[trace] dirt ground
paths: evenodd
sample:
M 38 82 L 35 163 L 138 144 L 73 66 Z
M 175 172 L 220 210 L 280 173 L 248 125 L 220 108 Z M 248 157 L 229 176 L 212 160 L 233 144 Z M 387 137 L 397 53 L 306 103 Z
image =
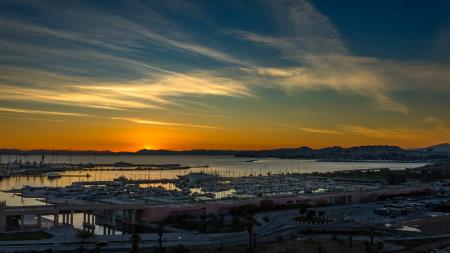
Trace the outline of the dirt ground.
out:
M 441 234 L 450 233 L 450 216 L 446 215 L 448 216 L 442 216 L 434 217 L 426 219 L 415 220 L 403 223 L 401 225 L 415 228 L 419 229 L 422 233 L 433 235 L 437 234 Z

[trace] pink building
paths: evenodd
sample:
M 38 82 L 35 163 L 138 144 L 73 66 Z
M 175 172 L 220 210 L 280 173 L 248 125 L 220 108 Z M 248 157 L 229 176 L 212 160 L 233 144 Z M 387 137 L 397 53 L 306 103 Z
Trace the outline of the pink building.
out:
M 170 216 L 184 213 L 199 214 L 215 214 L 226 213 L 233 207 L 242 206 L 251 204 L 260 206 L 262 200 L 270 200 L 277 205 L 283 205 L 307 203 L 314 206 L 337 205 L 365 202 L 371 202 L 375 201 L 381 196 L 392 196 L 404 194 L 410 194 L 416 192 L 435 192 L 439 189 L 428 185 L 423 186 L 398 186 L 386 187 L 374 190 L 368 190 L 364 189 L 346 192 L 327 193 L 315 194 L 307 194 L 287 196 L 282 196 L 267 198 L 257 198 L 238 200 L 228 200 L 210 201 L 193 203 L 171 204 L 149 206 L 140 212 L 140 219 L 149 222 L 161 221 Z

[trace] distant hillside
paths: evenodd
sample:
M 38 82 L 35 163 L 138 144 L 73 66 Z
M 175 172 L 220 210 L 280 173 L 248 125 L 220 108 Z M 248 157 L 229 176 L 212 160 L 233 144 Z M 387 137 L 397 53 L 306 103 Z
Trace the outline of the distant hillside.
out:
M 30 150 L 8 149 L 0 149 L 0 154 L 7 155 L 234 155 L 239 151 L 229 150 L 190 150 L 184 151 L 162 150 L 148 150 L 144 149 L 136 152 L 115 152 L 107 150 L 102 151 L 84 150 L 78 150 L 74 151 L 68 150 L 50 150 L 40 149 Z
M 405 161 L 418 160 L 422 160 L 425 156 L 424 152 L 408 150 L 395 146 L 359 146 L 355 147 L 346 148 L 340 147 L 331 147 L 315 150 L 305 147 L 286 149 L 251 151 L 238 152 L 237 156 L 262 157 L 293 158 L 311 159 L 332 160 L 394 160 Z
M 422 149 L 431 152 L 439 153 L 443 153 L 450 154 L 450 144 L 448 143 L 444 143 L 436 145 L 435 145 L 424 148 Z
M 350 161 L 373 160 L 413 161 L 427 161 L 446 160 L 450 159 L 450 144 L 440 144 L 424 148 L 416 149 L 405 149 L 395 146 L 358 146 L 345 148 L 336 146 L 319 149 L 313 149 L 305 146 L 297 148 L 286 148 L 250 151 L 224 150 L 205 150 L 201 149 L 181 151 L 165 150 L 147 150 L 145 149 L 134 152 L 91 151 L 91 150 L 80 151 L 60 150 L 45 150 L 41 149 L 35 150 L 0 149 L 0 154 L 6 155 L 10 154 L 19 155 L 204 155 L 202 156 L 227 155 L 241 157 L 258 157 L 262 158 L 269 157 L 287 159 L 291 158 L 306 159 L 314 159 L 332 161 Z
M 53 150 L 39 149 L 29 150 L 9 149 L 0 149 L 0 154 L 7 155 L 117 155 L 124 154 L 126 155 L 133 154 L 133 152 L 115 152 L 107 150 L 102 151 L 86 150 L 78 150 L 74 151 L 70 150 Z
M 133 154 L 140 155 L 234 155 L 239 151 L 229 150 L 200 150 L 202 149 L 196 150 L 179 151 L 165 150 L 148 150 L 144 149 L 136 152 Z

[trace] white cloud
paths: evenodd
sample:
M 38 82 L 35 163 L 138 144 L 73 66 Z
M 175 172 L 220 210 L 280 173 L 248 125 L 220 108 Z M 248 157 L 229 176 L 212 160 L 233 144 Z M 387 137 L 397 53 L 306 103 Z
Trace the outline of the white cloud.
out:
M 146 119 L 136 118 L 118 117 L 114 117 L 111 119 L 118 120 L 122 120 L 138 124 L 154 125 L 159 126 L 173 126 L 198 128 L 213 129 L 220 129 L 220 127 L 204 125 L 195 124 L 183 123 L 170 122 L 162 121 L 148 120 Z
M 19 70 L 7 72 L 4 83 L 13 82 L 34 85 L 30 87 L 5 84 L 0 84 L 1 91 L 0 99 L 19 101 L 33 101 L 51 103 L 65 104 L 74 106 L 121 110 L 152 108 L 156 109 L 177 103 L 170 98 L 186 96 L 205 96 L 209 95 L 235 97 L 255 97 L 245 84 L 230 78 L 218 76 L 213 73 L 203 72 L 184 74 L 163 70 L 164 74 L 154 77 L 149 75 L 149 79 L 144 78 L 130 81 L 102 82 L 95 79 L 79 78 L 38 71 Z
M 83 117 L 90 116 L 90 115 L 82 113 L 64 112 L 54 111 L 36 110 L 24 109 L 18 108 L 4 107 L 0 107 L 0 111 L 7 112 L 16 113 L 35 114 L 45 115 L 62 116 L 70 116 Z
M 276 123 L 270 123 L 273 125 L 277 125 L 275 126 L 281 127 L 299 130 L 311 133 L 319 134 L 323 134 L 340 135 L 344 133 L 342 132 L 337 130 L 327 129 L 316 128 L 306 127 L 299 126 L 286 124 Z

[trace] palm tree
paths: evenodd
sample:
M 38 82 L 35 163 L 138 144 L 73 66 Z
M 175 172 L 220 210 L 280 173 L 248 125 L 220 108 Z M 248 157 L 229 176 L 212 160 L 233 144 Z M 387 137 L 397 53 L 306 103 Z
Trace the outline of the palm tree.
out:
M 141 238 L 139 234 L 138 233 L 134 233 L 131 237 L 132 241 L 132 251 L 130 252 L 134 253 L 138 253 L 139 251 L 139 243 L 141 240 Z
M 307 213 L 308 209 L 307 209 L 306 205 L 302 205 L 299 209 L 299 213 L 302 217 L 303 216 Z
M 159 244 L 159 252 L 161 253 L 162 251 L 162 239 L 164 232 L 164 227 L 163 223 L 160 223 L 158 228 Z
M 370 244 L 373 245 L 374 243 L 375 231 L 373 230 L 375 230 L 374 226 L 371 226 L 370 229 L 369 233 L 370 239 Z
M 254 221 L 253 217 L 249 216 L 251 217 L 247 217 L 247 219 L 245 225 L 246 228 L 249 236 L 249 252 L 251 253 L 253 248 L 253 239 L 252 241 L 253 233 L 253 229 Z
M 92 233 L 88 231 L 83 230 L 79 230 L 77 233 L 77 237 L 80 238 L 82 243 L 87 239 L 91 237 L 92 235 L 93 237 L 93 233 Z

